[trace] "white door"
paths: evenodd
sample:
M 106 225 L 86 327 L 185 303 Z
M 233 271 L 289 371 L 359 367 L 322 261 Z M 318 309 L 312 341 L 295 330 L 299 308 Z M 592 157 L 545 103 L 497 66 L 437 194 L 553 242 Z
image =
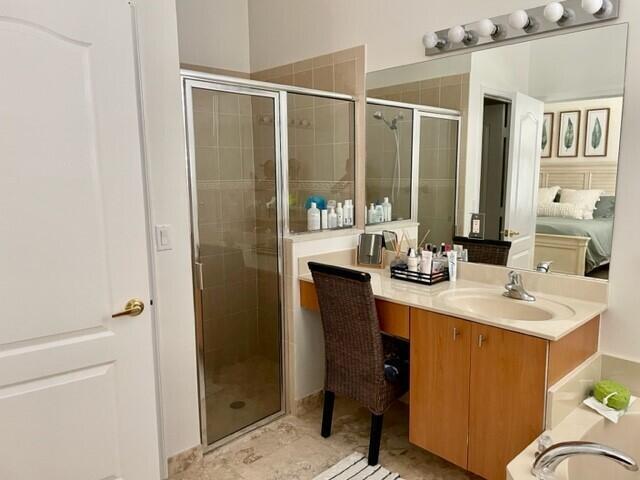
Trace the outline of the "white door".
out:
M 542 127 L 544 108 L 543 102 L 518 92 L 513 103 L 511 142 L 508 170 L 505 217 L 505 228 L 504 239 L 512 242 L 508 263 L 509 267 L 529 269 L 533 267 L 537 206 L 537 198 L 541 149 Z
M 125 0 L 0 0 L 0 297 L 0 478 L 8 480 L 157 480 L 160 476 L 148 259 L 135 72 L 131 5 Z M 132 297 L 142 300 L 147 307 L 141 315 L 112 318 Z

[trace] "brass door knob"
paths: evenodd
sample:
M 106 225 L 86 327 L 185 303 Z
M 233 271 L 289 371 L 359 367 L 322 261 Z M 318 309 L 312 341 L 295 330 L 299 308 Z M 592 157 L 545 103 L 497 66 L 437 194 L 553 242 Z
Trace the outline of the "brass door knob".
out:
M 124 310 L 120 312 L 113 314 L 111 318 L 115 318 L 125 316 L 137 316 L 141 314 L 144 310 L 144 304 L 141 300 L 137 299 L 132 299 L 127 302 Z

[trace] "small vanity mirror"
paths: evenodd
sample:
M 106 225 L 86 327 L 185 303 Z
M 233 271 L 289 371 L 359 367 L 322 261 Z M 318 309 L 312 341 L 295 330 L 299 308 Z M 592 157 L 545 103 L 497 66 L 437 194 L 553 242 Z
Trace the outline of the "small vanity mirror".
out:
M 368 210 L 377 224 L 387 198 L 391 204 L 391 216 L 383 216 L 383 222 L 409 218 L 419 223 L 419 239 L 429 230 L 431 243 L 453 243 L 453 238 L 472 238 L 472 218 L 484 218 L 483 239 L 474 239 L 474 243 L 486 241 L 488 248 L 498 242 L 509 245 L 509 252 L 496 263 L 510 267 L 607 279 L 611 257 L 628 29 L 627 25 L 614 25 L 478 50 L 367 74 L 367 147 L 366 185 Z M 476 260 L 484 263 L 489 256 L 481 255 Z
M 372 234 L 364 233 L 359 236 L 359 240 L 357 252 L 357 264 L 364 266 L 372 266 L 378 268 L 383 268 L 384 262 L 384 246 L 385 240 L 382 234 Z

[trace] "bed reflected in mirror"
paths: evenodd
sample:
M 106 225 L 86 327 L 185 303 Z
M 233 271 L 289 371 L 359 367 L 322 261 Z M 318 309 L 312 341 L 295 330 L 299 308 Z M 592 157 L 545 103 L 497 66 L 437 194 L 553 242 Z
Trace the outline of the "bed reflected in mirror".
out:
M 411 196 L 421 231 L 430 229 L 433 219 L 422 213 L 436 207 L 451 218 L 450 223 L 433 223 L 434 231 L 447 230 L 452 238 L 472 239 L 474 244 L 482 243 L 508 245 L 507 267 L 608 279 L 616 205 L 616 189 L 626 61 L 627 25 L 614 25 L 501 46 L 371 73 L 367 75 L 368 97 L 393 103 L 397 109 L 406 104 L 454 110 L 460 114 L 458 157 L 454 162 L 455 186 L 450 202 L 438 197 L 437 186 L 442 183 L 437 143 L 432 161 L 420 162 L 420 177 Z M 388 155 L 390 165 L 380 165 L 378 169 L 393 172 L 395 160 Z

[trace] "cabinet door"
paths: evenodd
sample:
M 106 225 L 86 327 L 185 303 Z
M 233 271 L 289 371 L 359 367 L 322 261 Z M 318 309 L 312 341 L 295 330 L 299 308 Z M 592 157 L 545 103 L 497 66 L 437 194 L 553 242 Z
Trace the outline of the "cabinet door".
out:
M 472 324 L 471 365 L 468 469 L 488 480 L 504 480 L 506 476 L 506 465 L 543 431 L 547 342 L 541 339 L 479 324 Z
M 413 308 L 411 312 L 410 405 L 410 442 L 415 444 L 463 468 L 467 467 L 468 420 L 471 324 L 466 321 Z

